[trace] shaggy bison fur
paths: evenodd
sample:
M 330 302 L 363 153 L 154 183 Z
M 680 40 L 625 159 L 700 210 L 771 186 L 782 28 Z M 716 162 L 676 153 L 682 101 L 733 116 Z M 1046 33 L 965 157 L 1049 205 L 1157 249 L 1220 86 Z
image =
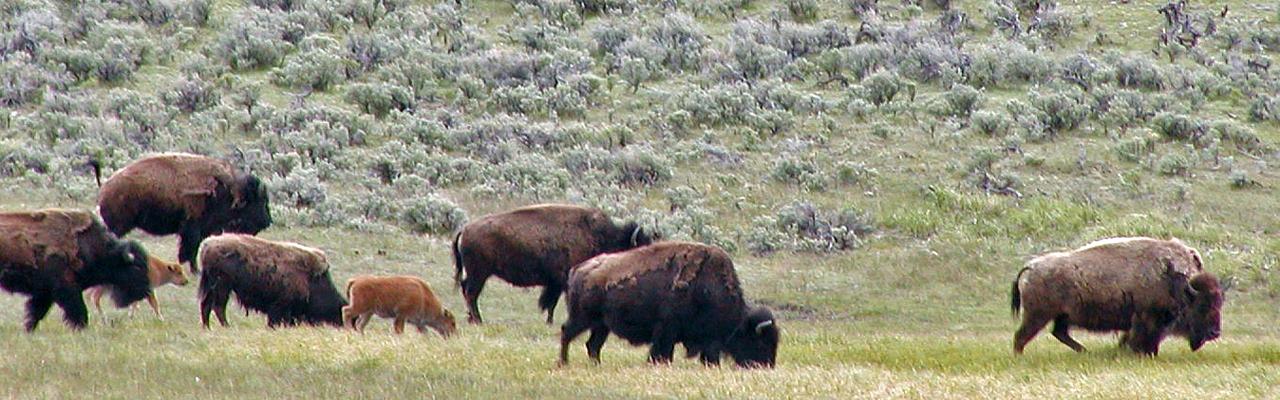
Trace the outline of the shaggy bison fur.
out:
M 168 284 L 172 284 L 176 286 L 186 286 L 189 281 L 180 264 L 165 261 L 153 256 L 149 256 L 147 261 L 149 286 L 153 289 L 153 293 L 147 296 L 147 300 L 157 317 L 163 319 L 159 307 L 158 301 L 154 293 L 155 288 Z M 91 300 L 97 310 L 101 314 L 102 310 L 100 301 L 102 296 L 112 289 L 108 286 L 96 286 L 86 290 L 86 294 Z
M 1084 351 L 1084 347 L 1069 335 L 1070 328 L 1077 327 L 1096 332 L 1123 332 L 1120 344 L 1142 354 L 1157 355 L 1161 341 L 1169 334 L 1187 337 L 1194 352 L 1206 342 L 1216 339 L 1220 333 L 1220 311 L 1223 301 L 1222 291 L 1215 276 L 1204 271 L 1200 254 L 1176 239 L 1169 240 L 1135 237 L 1102 240 L 1072 251 L 1050 253 L 1031 259 L 1018 274 L 1012 288 L 1012 309 L 1015 314 L 1022 310 L 1022 322 L 1014 337 L 1014 351 L 1020 354 L 1026 345 L 1049 321 L 1054 323 L 1052 334 L 1060 341 L 1076 351 Z
M 113 233 L 122 237 L 137 227 L 154 235 L 179 234 L 178 261 L 187 264 L 194 258 L 201 241 L 209 236 L 225 232 L 256 234 L 270 225 L 272 221 L 269 213 L 267 188 L 257 177 L 241 172 L 225 161 L 199 155 L 180 153 L 165 153 L 140 159 L 119 170 L 101 185 L 98 206 L 104 222 Z M 95 174 L 100 175 L 100 171 L 95 162 Z
M 635 222 L 617 225 L 600 210 L 570 205 L 547 204 L 524 207 L 502 213 L 487 215 L 469 223 L 458 232 L 454 239 L 455 282 L 459 283 L 468 308 L 468 321 L 474 323 L 483 322 L 476 302 L 489 276 L 496 276 L 518 287 L 544 287 L 538 302 L 541 309 L 547 311 L 547 324 L 552 323 L 553 314 L 571 267 L 598 254 L 626 250 L 651 243 L 654 239 Z
M 683 344 L 688 357 L 699 357 L 704 364 L 718 364 L 722 353 L 727 352 L 740 367 L 771 367 L 775 365 L 780 332 L 772 312 L 764 307 L 749 307 L 745 301 L 732 261 L 723 250 L 702 244 L 683 242 L 663 242 L 623 252 L 597 256 L 575 267 L 571 272 L 566 295 L 570 318 L 562 327 L 560 363 L 568 363 L 568 345 L 585 330 L 591 331 L 586 347 L 589 357 L 598 364 L 601 349 L 610 332 L 635 344 L 650 343 L 649 360 L 655 363 L 670 362 L 675 344 Z
M 147 278 L 147 253 L 138 242 L 119 240 L 91 212 L 76 210 L 47 209 L 37 211 L 0 213 L 0 288 L 10 292 L 28 295 L 26 330 L 33 331 L 55 303 L 63 309 L 66 323 L 73 329 L 82 329 L 88 323 L 88 312 L 82 296 L 83 289 L 97 285 L 106 285 L 112 288 L 113 297 L 117 305 L 123 307 L 149 296 L 151 291 Z
M 326 256 L 321 250 L 292 243 L 270 241 L 249 235 L 226 234 L 208 238 L 200 248 L 199 261 L 203 266 L 198 290 L 202 322 L 207 329 L 211 310 L 223 326 L 228 326 L 224 311 L 232 293 L 246 309 L 263 313 L 268 317 L 268 327 L 289 326 L 305 323 L 312 325 L 327 324 L 341 327 L 341 308 L 347 304 L 332 282 Z

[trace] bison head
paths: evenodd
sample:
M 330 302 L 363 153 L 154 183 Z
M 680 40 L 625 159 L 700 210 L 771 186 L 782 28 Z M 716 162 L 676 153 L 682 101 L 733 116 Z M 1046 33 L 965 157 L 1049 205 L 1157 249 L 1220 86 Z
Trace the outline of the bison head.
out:
M 765 307 L 755 307 L 748 312 L 743 322 L 729 340 L 726 347 L 738 366 L 745 368 L 774 367 L 776 363 L 776 354 L 779 343 L 780 331 L 771 310 Z
M 269 209 L 269 196 L 266 185 L 257 177 L 247 174 L 242 177 L 243 181 L 239 186 L 239 202 L 233 205 L 231 219 L 227 225 L 227 231 L 255 235 L 271 225 L 272 221 Z
M 646 230 L 636 222 L 632 221 L 625 224 L 622 230 L 626 233 L 626 242 L 621 245 L 621 249 L 628 249 L 646 246 L 658 240 L 658 236 L 654 233 Z
M 101 259 L 96 269 L 101 282 L 113 287 L 113 299 L 118 307 L 124 307 L 147 297 L 151 294 L 151 288 L 148 276 L 148 262 L 149 258 L 144 248 L 136 241 L 131 240 L 120 242 Z
M 1188 304 L 1184 314 L 1178 324 L 1177 330 L 1188 337 L 1191 350 L 1195 351 L 1202 347 L 1204 343 L 1217 339 L 1220 335 L 1220 312 L 1223 302 L 1223 294 L 1218 280 L 1214 275 L 1207 273 L 1201 273 L 1190 279 L 1185 293 Z

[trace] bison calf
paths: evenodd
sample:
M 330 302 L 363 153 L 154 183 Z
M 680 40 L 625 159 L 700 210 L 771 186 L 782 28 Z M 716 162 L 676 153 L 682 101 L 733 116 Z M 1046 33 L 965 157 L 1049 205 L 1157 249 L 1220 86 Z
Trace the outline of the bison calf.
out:
M 63 309 L 66 322 L 72 329 L 80 329 L 87 325 L 88 314 L 82 295 L 84 288 L 99 285 L 111 286 L 116 305 L 123 307 L 149 296 L 151 292 L 147 279 L 147 254 L 139 242 L 119 240 L 91 212 L 76 210 L 47 209 L 37 211 L 0 213 L 0 287 L 7 291 L 28 294 L 26 330 L 31 332 L 47 314 L 54 303 Z
M 654 240 L 635 221 L 619 226 L 600 210 L 570 205 L 547 204 L 524 207 L 502 213 L 488 215 L 466 224 L 455 236 L 453 247 L 455 266 L 455 282 L 459 283 L 468 308 L 468 321 L 477 324 L 482 322 L 478 304 L 478 298 L 488 278 L 496 276 L 518 287 L 544 287 L 538 302 L 540 309 L 547 311 L 547 324 L 552 323 L 554 310 L 563 289 L 570 267 L 598 254 L 619 251 L 649 244 Z
M 586 345 L 589 357 L 598 364 L 600 350 L 611 332 L 634 344 L 651 343 L 649 359 L 656 364 L 671 361 L 674 345 L 682 342 L 689 357 L 699 357 L 704 364 L 718 364 L 722 352 L 727 352 L 741 367 L 774 367 L 780 332 L 771 311 L 763 307 L 747 307 L 732 261 L 723 250 L 702 244 L 683 242 L 664 242 L 623 252 L 597 256 L 575 267 L 570 274 L 567 291 L 569 318 L 562 328 L 560 364 L 568 363 L 568 345 L 588 328 L 591 333 Z
M 1014 337 L 1014 351 L 1020 354 L 1026 345 L 1049 321 L 1054 323 L 1052 332 L 1057 339 L 1079 353 L 1085 348 L 1069 335 L 1070 327 L 1077 327 L 1096 332 L 1123 331 L 1121 345 L 1143 354 L 1156 355 L 1161 341 L 1168 334 L 1187 337 L 1194 352 L 1206 342 L 1216 339 L 1220 333 L 1220 314 L 1223 298 L 1216 276 L 1204 271 L 1200 254 L 1176 239 L 1168 240 L 1137 237 L 1100 240 L 1073 251 L 1049 253 L 1030 260 L 1018 274 L 1012 288 L 1011 299 L 1013 313 L 1022 312 L 1022 322 Z
M 346 327 L 362 332 L 374 314 L 383 318 L 394 318 L 394 329 L 397 334 L 403 333 L 405 322 L 412 324 L 422 333 L 426 333 L 426 328 L 430 327 L 447 338 L 456 332 L 456 324 L 453 314 L 444 308 L 426 282 L 419 278 L 411 276 L 359 276 L 349 280 L 347 284 L 347 295 L 351 304 L 342 308 L 342 319 Z
M 148 276 L 149 284 L 152 289 L 168 284 L 179 286 L 185 286 L 190 282 L 178 263 L 167 262 L 153 256 L 148 258 Z M 100 314 L 103 312 L 100 303 L 101 297 L 111 289 L 107 286 L 95 286 L 85 291 Z M 157 299 L 153 291 L 146 299 L 157 317 L 162 318 Z
M 197 259 L 203 267 L 198 288 L 202 322 L 207 329 L 211 310 L 223 326 L 229 325 L 224 314 L 231 293 L 248 310 L 254 310 L 267 315 L 269 327 L 307 323 L 312 325 L 327 324 L 341 327 L 341 308 L 347 304 L 332 282 L 326 256 L 321 250 L 292 243 L 271 241 L 243 234 L 224 234 L 204 240 Z

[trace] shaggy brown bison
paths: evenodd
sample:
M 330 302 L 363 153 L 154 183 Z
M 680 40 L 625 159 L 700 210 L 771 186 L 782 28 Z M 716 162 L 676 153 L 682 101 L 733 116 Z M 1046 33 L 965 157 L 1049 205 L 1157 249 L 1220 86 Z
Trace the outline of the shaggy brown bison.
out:
M 214 312 L 222 326 L 228 325 L 225 315 L 226 306 L 233 292 L 244 308 L 264 313 L 267 317 L 269 327 L 305 323 L 313 325 L 326 324 L 341 327 L 341 308 L 347 304 L 332 282 L 326 256 L 321 250 L 292 243 L 270 241 L 252 236 L 239 234 L 223 234 L 206 239 L 200 249 L 198 262 L 203 265 L 198 291 L 203 326 L 208 327 L 210 311 Z
M 162 260 L 151 255 L 147 260 L 149 285 L 153 289 L 153 293 L 147 296 L 147 300 L 157 317 L 163 319 L 159 307 L 158 301 L 154 293 L 155 288 L 168 284 L 179 286 L 186 286 L 189 281 L 180 264 Z M 98 312 L 102 314 L 101 297 L 110 290 L 110 286 L 96 286 L 86 290 L 86 294 L 91 300 Z
M 547 312 L 547 324 L 552 322 L 553 314 L 571 267 L 598 254 L 625 250 L 649 244 L 654 240 L 635 221 L 618 226 L 600 210 L 570 205 L 547 204 L 524 207 L 502 213 L 488 215 L 466 224 L 455 236 L 453 247 L 455 266 L 455 282 L 459 283 L 468 308 L 468 320 L 472 323 L 482 323 L 477 301 L 489 276 L 496 276 L 518 287 L 543 286 L 538 305 Z
M 403 333 L 405 322 L 413 324 L 420 333 L 425 333 L 428 326 L 447 338 L 456 332 L 456 322 L 453 314 L 443 307 L 426 282 L 419 278 L 411 276 L 366 276 L 351 278 L 347 284 L 347 294 L 351 304 L 342 308 L 342 317 L 345 325 L 350 328 L 362 332 L 374 314 L 384 318 L 394 318 L 394 331 L 398 334 Z
M 116 305 L 123 307 L 147 297 L 151 292 L 147 279 L 147 254 L 141 245 L 134 241 L 122 241 L 113 234 L 90 212 L 77 210 L 46 209 L 37 211 L 0 213 L 0 287 L 9 292 L 28 294 L 26 330 L 33 331 L 54 303 L 63 309 L 65 321 L 73 329 L 82 329 L 88 322 L 87 310 L 82 295 L 84 288 L 99 285 L 110 285 Z
M 1223 296 L 1216 276 L 1204 271 L 1200 254 L 1176 239 L 1168 240 L 1136 237 L 1101 240 L 1069 252 L 1054 252 L 1031 259 L 1018 274 L 1012 288 L 1012 308 L 1015 315 L 1022 309 L 1022 322 L 1014 337 L 1014 351 L 1020 354 L 1028 342 L 1049 322 L 1054 322 L 1052 333 L 1060 341 L 1078 352 L 1086 349 L 1069 335 L 1070 327 L 1077 327 L 1096 332 L 1123 331 L 1121 345 L 1143 354 L 1156 355 L 1161 341 L 1168 334 L 1187 337 L 1194 352 L 1206 342 L 1216 339 L 1220 333 L 1220 312 Z
M 179 263 L 189 263 L 194 257 L 201 241 L 209 236 L 225 232 L 256 234 L 269 226 L 272 221 L 269 213 L 267 188 L 257 177 L 241 172 L 225 161 L 198 155 L 178 153 L 167 153 L 147 157 L 136 161 L 119 170 L 101 185 L 98 205 L 103 221 L 115 235 L 123 236 L 137 228 L 156 235 L 179 234 Z M 95 174 L 100 176 L 100 170 L 94 162 Z
M 780 332 L 771 310 L 764 307 L 747 307 L 733 264 L 728 255 L 718 248 L 696 243 L 680 242 L 663 242 L 619 253 L 599 255 L 575 267 L 570 274 L 566 295 L 569 318 L 562 327 L 560 364 L 568 363 L 568 345 L 585 330 L 592 330 L 586 345 L 589 357 L 598 364 L 601 349 L 610 332 L 634 344 L 651 343 L 649 358 L 653 363 L 665 363 L 671 360 L 675 344 L 683 343 L 688 357 L 699 357 L 704 364 L 718 364 L 722 352 L 726 352 L 742 367 L 774 367 Z

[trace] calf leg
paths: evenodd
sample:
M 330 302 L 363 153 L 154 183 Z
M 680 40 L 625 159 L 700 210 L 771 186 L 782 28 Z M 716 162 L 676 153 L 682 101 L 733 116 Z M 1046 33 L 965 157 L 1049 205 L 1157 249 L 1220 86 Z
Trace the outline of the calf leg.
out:
M 86 290 L 90 299 L 94 305 L 96 310 L 100 314 L 104 314 L 100 304 L 101 299 L 104 293 L 104 286 L 95 286 Z
M 592 327 L 586 346 L 589 358 L 596 364 L 600 364 L 600 352 L 608 337 L 609 331 L 607 327 L 603 324 L 599 324 Z
M 1077 352 L 1084 352 L 1085 348 L 1079 343 L 1069 336 L 1069 329 L 1070 325 L 1068 317 L 1064 315 L 1055 319 L 1052 334 L 1061 342 L 1065 344 L 1073 350 Z
M 397 316 L 394 321 L 394 332 L 397 334 L 402 334 L 405 326 L 406 320 L 404 316 Z
M 357 317 L 358 321 L 357 320 L 356 324 L 359 328 L 357 330 L 363 333 L 368 324 L 371 322 L 372 317 L 372 313 L 364 313 L 366 314 L 361 314 Z
M 159 308 L 158 301 L 154 292 L 150 293 L 147 298 L 148 303 L 153 310 L 155 314 L 158 319 L 163 320 L 163 317 L 161 313 Z
M 26 332 L 31 332 L 35 330 L 40 321 L 46 316 L 53 303 L 52 297 L 48 296 L 32 296 L 27 303 L 27 319 L 25 325 Z
M 1021 354 L 1027 343 L 1033 339 L 1048 323 L 1051 319 L 1028 312 L 1023 314 L 1023 320 L 1021 325 L 1015 334 L 1014 341 L 1014 350 L 1016 354 Z
M 468 274 L 462 284 L 463 296 L 468 308 L 468 322 L 474 324 L 483 324 L 478 305 L 478 297 L 483 289 L 488 277 L 487 275 L 474 275 Z

